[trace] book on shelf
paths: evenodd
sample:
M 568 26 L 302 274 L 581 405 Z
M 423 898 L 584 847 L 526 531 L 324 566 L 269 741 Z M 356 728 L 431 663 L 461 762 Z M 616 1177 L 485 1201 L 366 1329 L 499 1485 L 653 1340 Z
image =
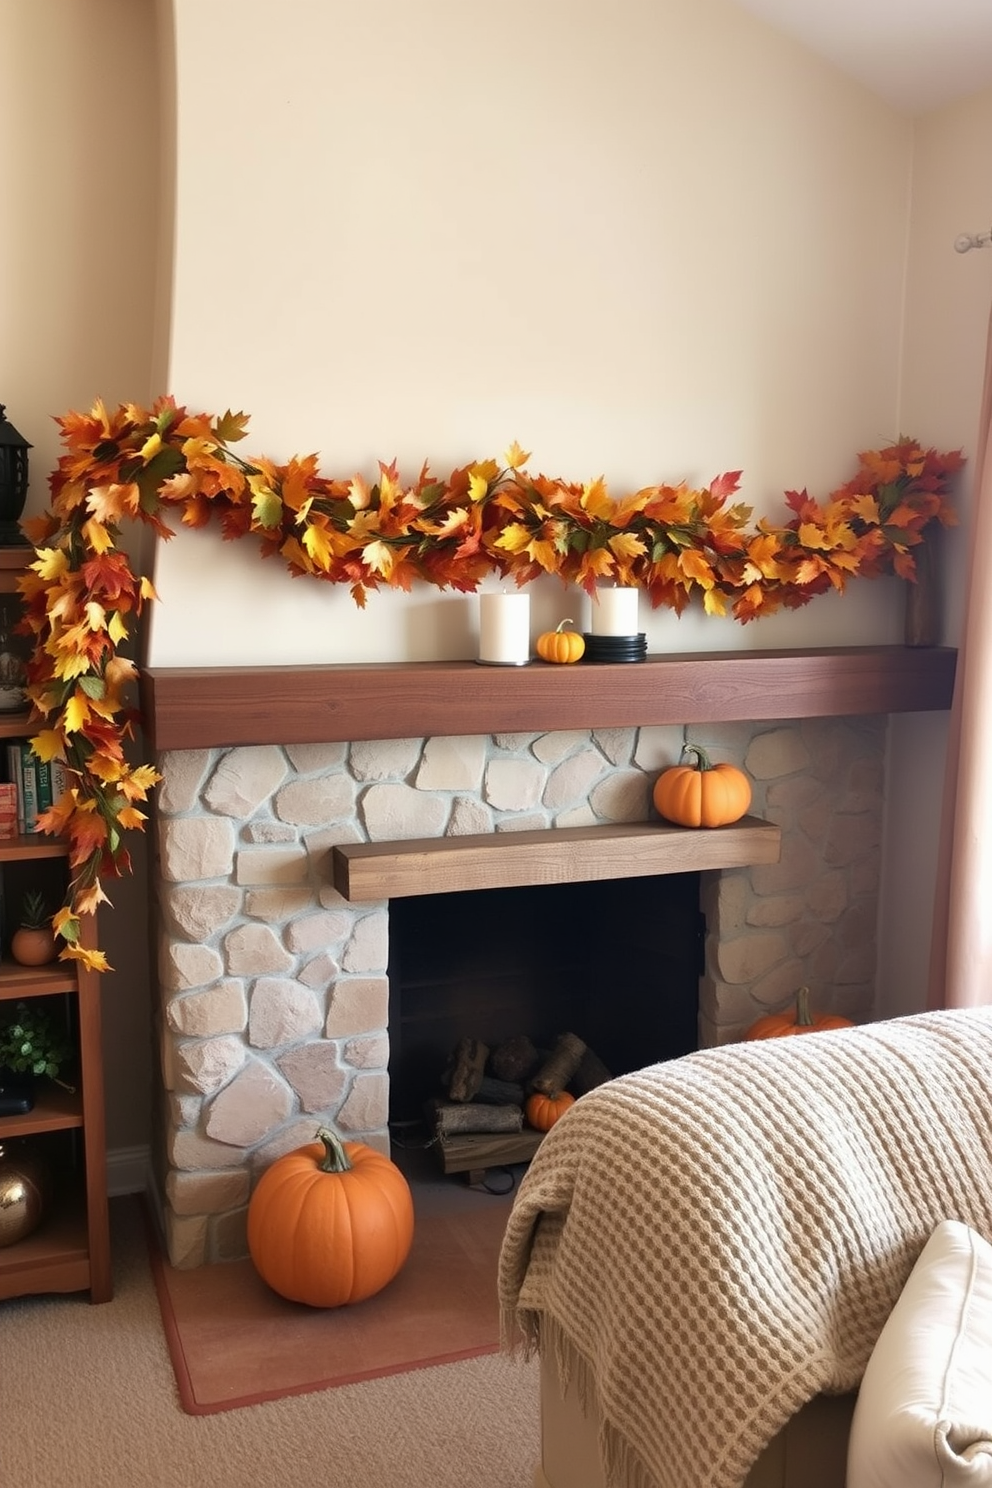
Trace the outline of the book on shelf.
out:
M 36 833 L 39 810 L 38 793 L 38 767 L 40 762 L 27 743 L 14 741 L 7 745 L 7 771 L 10 782 L 16 789 L 18 831 L 25 834 Z
M 14 782 L 0 782 L 0 840 L 14 838 L 19 834 L 17 788 Z

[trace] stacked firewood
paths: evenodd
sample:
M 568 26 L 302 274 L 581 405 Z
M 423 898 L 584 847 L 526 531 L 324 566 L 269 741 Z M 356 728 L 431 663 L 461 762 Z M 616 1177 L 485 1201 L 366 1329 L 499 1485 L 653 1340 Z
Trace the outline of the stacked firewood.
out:
M 612 1077 L 609 1070 L 578 1035 L 569 1031 L 559 1035 L 551 1049 L 539 1049 L 526 1034 L 512 1037 L 491 1049 L 478 1038 L 462 1038 L 452 1052 L 442 1078 L 446 1095 L 431 1102 L 431 1114 L 438 1137 L 466 1134 L 519 1132 L 524 1128 L 524 1106 L 528 1096 L 537 1092 L 554 1098 L 566 1091 L 577 1097 Z

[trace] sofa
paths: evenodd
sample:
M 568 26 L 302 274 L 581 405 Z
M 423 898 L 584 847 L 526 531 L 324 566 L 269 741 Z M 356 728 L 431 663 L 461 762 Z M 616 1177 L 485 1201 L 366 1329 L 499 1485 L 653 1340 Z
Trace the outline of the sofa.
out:
M 540 1355 L 542 1447 L 534 1488 L 843 1488 L 906 1488 L 992 1483 L 992 1008 L 931 1013 L 802 1037 L 704 1050 L 612 1080 L 581 1098 L 547 1134 L 522 1181 L 509 1218 L 500 1257 L 499 1289 L 505 1347 Z

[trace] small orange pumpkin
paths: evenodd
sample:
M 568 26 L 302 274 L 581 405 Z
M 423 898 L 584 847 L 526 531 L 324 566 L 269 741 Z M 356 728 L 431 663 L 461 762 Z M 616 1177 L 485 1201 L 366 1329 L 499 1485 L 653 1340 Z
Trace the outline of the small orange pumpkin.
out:
M 736 766 L 726 763 L 712 764 L 705 750 L 701 746 L 685 743 L 679 763 L 663 771 L 655 783 L 653 790 L 653 802 L 660 815 L 672 822 L 689 827 L 714 827 L 735 822 L 747 812 L 751 802 L 751 788 L 747 776 Z M 688 764 L 682 762 L 692 755 L 696 763 Z
M 538 654 L 543 660 L 554 663 L 569 664 L 580 660 L 585 650 L 585 642 L 583 636 L 577 632 L 565 630 L 564 627 L 574 624 L 571 619 L 564 619 L 554 631 L 546 632 L 538 636 L 536 647 Z
M 413 1239 L 414 1213 L 409 1185 L 397 1166 L 374 1148 L 358 1142 L 343 1142 L 325 1126 L 317 1130 L 318 1142 L 300 1147 L 276 1160 L 263 1174 L 249 1200 L 247 1238 L 250 1257 L 263 1280 L 281 1296 L 316 1307 L 331 1307 L 358 1302 L 378 1292 L 395 1277 L 407 1259 Z
M 575 1102 L 575 1097 L 567 1092 L 563 1091 L 556 1094 L 547 1094 L 536 1092 L 529 1096 L 525 1103 L 525 1116 L 530 1125 L 539 1131 L 546 1132 L 556 1123 Z
M 755 1040 L 782 1037 L 830 1029 L 848 1028 L 854 1026 L 852 1021 L 840 1015 L 811 1013 L 809 987 L 803 986 L 798 989 L 794 1007 L 786 1012 L 767 1015 L 757 1020 L 746 1032 L 745 1040 Z

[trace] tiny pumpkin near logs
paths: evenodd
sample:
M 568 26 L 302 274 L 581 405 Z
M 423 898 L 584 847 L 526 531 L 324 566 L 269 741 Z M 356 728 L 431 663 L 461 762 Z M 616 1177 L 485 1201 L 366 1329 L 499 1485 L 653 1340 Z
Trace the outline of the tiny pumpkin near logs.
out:
M 540 658 L 551 663 L 570 664 L 579 661 L 585 653 L 585 640 L 581 634 L 564 628 L 573 624 L 572 619 L 564 619 L 554 631 L 545 632 L 539 635 L 536 644 L 536 650 Z
M 328 1308 L 361 1301 L 380 1291 L 397 1275 L 408 1257 L 414 1233 L 414 1211 L 409 1185 L 396 1164 L 375 1149 L 359 1142 L 344 1142 L 327 1127 L 319 1127 L 315 1143 L 305 1145 L 276 1160 L 262 1175 L 249 1201 L 247 1235 L 250 1257 L 263 1280 L 282 1297 L 315 1307 Z
M 529 1124 L 538 1131 L 547 1133 L 575 1102 L 575 1097 L 566 1091 L 549 1094 L 538 1091 L 530 1095 L 524 1105 L 525 1116 Z
M 790 1036 L 831 1029 L 849 1028 L 854 1026 L 852 1020 L 837 1014 L 813 1013 L 810 1007 L 810 995 L 808 987 L 802 986 L 798 990 L 793 1007 L 782 1012 L 763 1016 L 750 1026 L 745 1035 L 745 1040 L 757 1040 Z
M 654 805 L 662 817 L 677 824 L 694 828 L 728 825 L 743 817 L 751 804 L 751 787 L 746 773 L 730 763 L 712 763 L 707 753 L 701 746 L 687 743 L 683 746 L 679 763 L 663 771 L 656 781 L 653 790 Z M 690 757 L 693 763 L 684 763 Z

